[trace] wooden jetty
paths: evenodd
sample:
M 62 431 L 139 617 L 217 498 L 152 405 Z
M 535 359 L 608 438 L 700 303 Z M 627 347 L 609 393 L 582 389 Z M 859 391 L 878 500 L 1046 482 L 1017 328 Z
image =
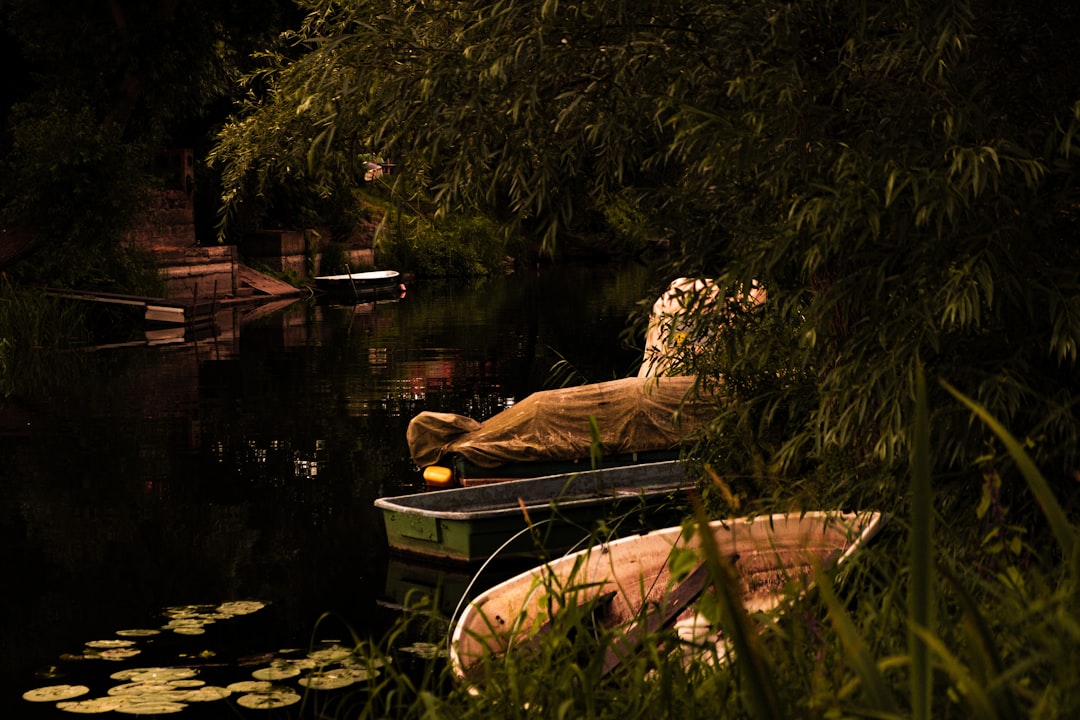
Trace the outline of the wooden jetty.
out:
M 148 325 L 187 326 L 212 322 L 218 306 L 217 299 L 197 299 L 187 300 L 145 297 L 121 294 L 92 291 L 63 290 L 46 288 L 45 293 L 58 297 L 76 300 L 124 306 L 143 309 L 144 319 Z
M 43 289 L 47 294 L 68 299 L 130 307 L 143 310 L 143 319 L 148 327 L 191 327 L 212 324 L 217 311 L 226 306 L 241 304 L 269 302 L 285 298 L 298 298 L 310 292 L 295 287 L 246 267 L 240 265 L 236 270 L 238 288 L 226 295 L 219 295 L 216 281 L 210 295 L 200 294 L 198 284 L 193 285 L 191 298 L 167 298 L 139 296 L 115 293 L 48 288 Z

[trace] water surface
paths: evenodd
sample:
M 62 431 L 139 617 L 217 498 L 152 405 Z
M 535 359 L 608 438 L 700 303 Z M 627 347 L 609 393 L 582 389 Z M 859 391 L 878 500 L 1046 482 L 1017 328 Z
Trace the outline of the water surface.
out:
M 221 667 L 236 671 L 236 659 L 304 644 L 325 612 L 332 615 L 317 631 L 323 639 L 380 633 L 394 619 L 387 586 L 401 571 L 389 562 L 382 526 L 371 505 L 377 497 L 420 490 L 423 482 L 408 456 L 404 433 L 409 419 L 422 410 L 458 412 L 480 420 L 543 386 L 553 365 L 563 358 L 590 382 L 631 374 L 639 354 L 619 342 L 628 315 L 649 291 L 651 273 L 643 265 L 620 268 L 550 268 L 485 280 L 415 284 L 402 301 L 350 308 L 300 301 L 281 309 L 241 307 L 223 314 L 216 334 L 190 342 L 97 349 L 63 364 L 34 394 L 0 401 L 0 533 L 5 553 L 0 649 L 4 696 L 0 709 L 15 707 L 19 717 L 66 715 L 18 698 L 25 689 L 87 676 L 104 677 L 116 667 L 102 661 L 70 661 L 91 641 L 116 637 L 116 630 L 161 627 L 163 608 L 244 600 L 266 602 L 259 612 L 223 623 L 204 636 L 162 638 L 152 649 L 219 659 Z M 54 668 L 57 679 L 34 677 Z

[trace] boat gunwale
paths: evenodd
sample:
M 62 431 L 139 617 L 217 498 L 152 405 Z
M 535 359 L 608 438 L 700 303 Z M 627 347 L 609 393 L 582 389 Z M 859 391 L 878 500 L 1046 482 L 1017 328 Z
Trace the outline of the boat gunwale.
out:
M 526 478 L 470 487 L 454 488 L 376 499 L 374 505 L 385 513 L 398 513 L 442 520 L 472 521 L 522 515 L 522 504 L 527 511 L 541 511 L 554 506 L 561 509 L 577 509 L 622 500 L 649 499 L 666 496 L 692 487 L 693 483 L 686 475 L 681 461 L 665 461 L 599 470 L 591 470 L 534 478 Z M 600 482 L 605 472 L 617 476 L 668 470 L 666 478 L 649 477 L 647 482 L 636 484 L 629 482 L 605 484 L 601 490 L 585 488 L 573 493 L 572 488 Z M 471 495 L 479 509 L 462 510 L 437 508 L 440 502 L 452 498 L 467 506 Z M 514 494 L 514 490 L 524 487 L 532 491 L 528 497 Z M 560 492 L 543 492 L 552 488 Z

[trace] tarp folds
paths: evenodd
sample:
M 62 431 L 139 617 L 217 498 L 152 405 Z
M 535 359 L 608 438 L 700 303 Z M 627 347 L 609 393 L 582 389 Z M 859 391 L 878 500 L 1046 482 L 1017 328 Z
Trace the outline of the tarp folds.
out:
M 694 382 L 694 377 L 632 377 L 612 381 L 534 393 L 518 403 L 483 422 L 448 413 L 422 412 L 411 420 L 406 434 L 412 460 L 420 467 L 436 464 L 443 456 L 455 454 L 480 467 L 496 467 L 507 463 L 573 460 L 588 457 L 591 444 L 590 417 L 596 418 L 604 455 L 672 449 L 678 446 L 680 439 L 715 415 L 713 402 L 686 397 Z

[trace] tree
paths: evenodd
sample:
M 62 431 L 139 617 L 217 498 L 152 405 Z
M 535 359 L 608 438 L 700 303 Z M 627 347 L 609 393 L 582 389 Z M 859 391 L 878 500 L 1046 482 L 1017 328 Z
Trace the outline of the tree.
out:
M 726 470 L 776 478 L 836 459 L 847 471 L 864 475 L 904 463 L 915 367 L 950 381 L 1034 443 L 1039 461 L 1066 472 L 1075 466 L 1080 429 L 1076 411 L 1080 307 L 1076 131 L 1080 127 L 1079 10 L 1067 2 L 831 0 L 680 2 L 597 0 L 590 2 L 305 0 L 308 17 L 292 36 L 298 56 L 275 56 L 258 79 L 266 88 L 223 133 L 215 157 L 226 165 L 226 208 L 241 202 L 249 182 L 259 188 L 297 173 L 329 184 L 353 182 L 359 163 L 374 156 L 391 157 L 442 212 L 483 206 L 555 243 L 589 200 L 631 194 L 669 234 L 676 250 L 670 273 L 713 277 L 726 297 L 759 280 L 769 292 L 765 308 L 750 313 L 733 306 L 719 334 L 716 315 L 698 307 L 694 332 L 704 340 L 684 367 L 732 398 L 714 425 L 712 454 Z M 946 466 L 969 463 L 987 451 L 986 438 L 955 405 L 940 402 L 934 454 Z

